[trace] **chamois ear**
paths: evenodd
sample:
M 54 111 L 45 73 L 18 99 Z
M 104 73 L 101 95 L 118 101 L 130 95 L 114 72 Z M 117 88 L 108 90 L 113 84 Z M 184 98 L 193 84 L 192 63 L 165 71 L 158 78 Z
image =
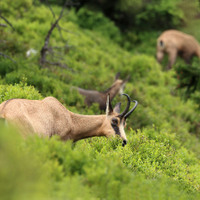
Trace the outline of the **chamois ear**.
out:
M 120 112 L 121 103 L 120 102 L 116 104 L 113 111 L 117 113 L 121 113 Z
M 106 108 L 106 114 L 107 116 L 111 114 L 113 111 L 112 104 L 111 106 L 110 94 L 107 95 Z
M 118 72 L 115 76 L 115 80 L 118 80 L 120 76 L 120 72 Z

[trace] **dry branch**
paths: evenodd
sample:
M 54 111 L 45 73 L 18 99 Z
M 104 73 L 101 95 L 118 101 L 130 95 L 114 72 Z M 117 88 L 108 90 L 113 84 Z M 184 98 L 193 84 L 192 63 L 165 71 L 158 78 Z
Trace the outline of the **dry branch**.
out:
M 62 36 L 62 29 L 59 25 L 59 22 L 60 20 L 63 16 L 65 7 L 69 5 L 69 4 L 72 5 L 72 3 L 67 0 L 65 2 L 59 15 L 57 19 L 55 19 L 56 17 L 56 16 L 53 10 L 50 5 L 49 6 L 48 0 L 46 0 L 46 2 L 52 14 L 55 21 L 53 22 L 45 38 L 45 41 L 43 46 L 40 52 L 41 57 L 40 59 L 40 63 L 44 68 L 47 65 L 55 65 L 63 68 L 68 69 L 72 71 L 67 65 L 59 62 L 54 62 L 48 61 L 46 57 L 48 52 L 52 54 L 54 53 L 53 51 L 53 47 L 50 47 L 49 44 L 50 38 L 52 33 L 55 28 L 58 28 L 59 34 L 63 41 L 65 39 Z M 63 46 L 66 48 L 67 45 Z
M 1 15 L 1 10 L 0 13 L 0 18 L 4 20 L 14 31 L 15 29 L 12 25 L 6 18 Z M 12 59 L 12 58 L 5 54 L 1 52 L 0 51 L 0 56 L 4 57 L 5 58 L 9 59 L 13 62 L 16 63 L 16 61 Z M 0 23 L 0 26 L 3 27 L 7 27 L 7 25 L 5 24 Z
M 2 18 L 14 31 L 15 29 L 11 23 L 4 17 L 0 14 L 0 18 Z M 4 24 L 2 24 L 0 25 L 6 27 L 6 25 Z
M 3 27 L 7 27 L 7 25 L 5 24 L 1 24 L 0 22 L 0 26 Z
M 2 57 L 10 59 L 12 62 L 16 63 L 16 61 L 12 59 L 12 58 L 5 54 L 1 52 L 0 51 L 0 56 L 4 56 Z

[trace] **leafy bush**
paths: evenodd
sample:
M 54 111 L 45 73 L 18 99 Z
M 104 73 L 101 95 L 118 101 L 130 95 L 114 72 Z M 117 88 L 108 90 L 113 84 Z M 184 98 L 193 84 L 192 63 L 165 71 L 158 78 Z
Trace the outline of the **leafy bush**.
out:
M 20 0 L 16 2 L 14 2 L 11 0 L 2 0 L 1 3 L 1 12 L 4 14 L 8 15 L 10 11 L 14 14 L 14 13 L 18 15 L 15 17 L 19 17 L 24 15 L 23 14 L 27 11 L 28 7 L 29 9 L 32 5 L 32 0 Z
M 146 177 L 151 178 L 157 178 L 161 176 L 168 177 L 172 177 L 180 183 L 184 185 L 183 187 L 193 190 L 194 188 L 198 189 L 198 177 L 199 177 L 198 168 L 199 162 L 193 153 L 187 151 L 177 140 L 175 135 L 160 131 L 155 129 L 146 129 L 142 131 L 138 130 L 137 133 L 130 131 L 128 135 L 128 143 L 126 147 L 122 148 L 116 142 L 113 149 L 112 141 L 107 143 L 107 140 L 93 139 L 91 144 L 93 151 L 96 150 L 98 156 L 108 158 L 115 158 L 117 159 L 119 155 L 121 160 L 127 168 L 134 172 L 139 173 L 145 174 Z M 197 176 L 197 177 L 189 176 L 190 171 L 192 173 L 194 172 Z M 189 177 L 193 177 L 193 180 L 187 179 L 185 175 L 187 173 Z M 190 184 L 194 184 L 191 188 Z M 190 168 L 187 168 L 189 164 Z
M 179 1 L 170 0 L 168 1 L 160 0 L 159 3 L 157 1 L 153 1 L 145 6 L 145 8 L 143 12 L 139 13 L 136 17 L 136 22 L 137 26 L 138 26 L 144 30 L 148 28 L 152 29 L 153 28 L 166 29 L 170 28 L 174 28 L 180 25 L 183 19 L 183 12 L 178 8 L 177 4 Z
M 103 15 L 103 13 L 98 11 L 93 11 L 89 9 L 82 7 L 84 8 L 79 9 L 77 13 L 75 14 L 72 10 L 70 13 L 68 17 L 68 19 L 76 23 L 82 28 L 86 28 L 100 33 L 105 36 L 106 36 L 111 39 L 112 39 L 117 42 L 118 41 L 120 41 L 120 32 L 119 30 L 111 20 Z
M 0 74 L 3 78 L 7 73 L 9 73 L 17 69 L 17 67 L 16 63 L 15 63 L 12 61 L 8 59 L 3 59 L 5 58 L 0 57 Z
M 200 108 L 200 101 L 199 94 L 198 94 L 200 90 L 200 64 L 199 60 L 196 59 L 193 63 L 189 65 L 185 64 L 180 65 L 176 65 L 176 71 L 178 80 L 178 84 L 177 88 L 184 91 L 183 93 L 185 98 L 187 99 L 191 97 L 192 96 L 199 106 Z
M 129 132 L 129 142 L 125 148 L 121 147 L 121 142 L 116 139 L 96 138 L 80 141 L 75 146 L 70 142 L 65 143 L 60 141 L 55 137 L 51 138 L 50 140 L 33 136 L 24 140 L 17 135 L 16 131 L 6 128 L 0 122 L 0 149 L 0 170 L 0 195 L 6 199 L 24 199 L 28 198 L 33 199 L 64 199 L 115 199 L 162 199 L 178 199 L 198 199 L 199 195 L 197 191 L 199 183 L 199 163 L 193 154 L 189 153 L 186 149 L 182 148 L 175 135 L 159 132 L 155 129 L 141 131 L 137 133 L 133 132 Z
M 45 76 L 40 73 L 39 71 L 36 77 L 34 71 L 31 72 L 25 71 L 18 70 L 20 71 L 16 71 L 6 74 L 5 81 L 6 79 L 6 83 L 11 84 L 20 83 L 25 81 L 25 85 L 28 84 L 26 85 L 34 86 L 42 95 L 43 96 L 53 96 L 59 99 L 62 103 L 66 103 L 69 106 L 74 106 L 79 104 L 82 102 L 83 104 L 83 99 L 76 89 L 74 89 L 74 91 L 70 85 L 65 84 L 62 82 L 52 77 Z M 72 92 L 72 90 L 73 91 L 73 95 Z
M 17 134 L 15 130 L 9 129 L 4 127 L 3 123 L 1 121 L 0 126 L 0 194 L 2 199 L 19 199 L 24 200 L 28 198 L 31 199 L 42 199 L 48 197 L 48 192 L 46 188 L 48 187 L 48 179 L 47 174 L 45 171 L 42 163 L 37 161 L 37 158 L 33 154 L 22 151 L 19 147 L 23 142 L 21 136 Z
M 21 82 L 20 84 L 10 85 L 0 85 L 0 102 L 2 102 L 9 99 L 16 98 L 34 99 L 36 99 L 37 100 L 42 98 L 41 94 L 33 87 L 31 86 L 27 86 L 26 83 Z
M 104 13 L 116 22 L 122 30 L 126 30 L 127 28 L 142 31 L 140 30 L 159 29 L 164 29 L 169 28 L 176 27 L 181 24 L 184 18 L 182 10 L 179 8 L 179 4 L 180 0 L 171 0 L 167 1 L 161 0 L 152 0 L 148 1 L 142 0 L 119 0 L 115 2 L 115 4 L 105 1 L 98 2 L 94 2 L 89 0 L 85 1 L 81 1 L 83 5 L 85 4 L 94 6 L 101 9 Z

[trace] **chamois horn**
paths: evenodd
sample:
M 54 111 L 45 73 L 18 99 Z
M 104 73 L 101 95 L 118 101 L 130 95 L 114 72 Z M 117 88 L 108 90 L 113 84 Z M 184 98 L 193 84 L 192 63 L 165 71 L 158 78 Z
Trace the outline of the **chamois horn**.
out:
M 127 94 L 121 94 L 127 97 L 127 101 L 128 101 L 127 105 L 125 109 L 119 116 L 121 118 L 125 117 L 124 118 L 126 119 L 136 108 L 138 104 L 139 103 L 135 100 L 132 101 L 133 102 L 135 102 L 135 106 L 128 112 L 129 108 L 131 103 L 131 99 L 130 98 Z
M 129 109 L 131 101 L 130 97 L 126 94 L 124 93 L 125 94 L 121 94 L 127 97 L 127 102 L 128 100 L 127 105 L 125 109 L 119 116 L 121 118 L 123 118 L 125 116 Z
M 126 119 L 136 108 L 138 104 L 139 103 L 135 100 L 132 100 L 132 102 L 135 102 L 135 105 L 129 112 L 125 114 L 124 118 Z

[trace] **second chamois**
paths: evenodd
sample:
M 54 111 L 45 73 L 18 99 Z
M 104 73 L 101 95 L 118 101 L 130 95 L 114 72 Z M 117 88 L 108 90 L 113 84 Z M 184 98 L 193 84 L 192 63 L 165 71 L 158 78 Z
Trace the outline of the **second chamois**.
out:
M 126 84 L 128 81 L 130 77 L 128 77 L 124 80 L 119 79 L 119 73 L 118 73 L 115 78 L 115 80 L 111 87 L 106 90 L 102 92 L 101 92 L 94 90 L 88 90 L 81 88 L 77 88 L 80 94 L 84 96 L 84 101 L 86 105 L 90 106 L 94 103 L 98 103 L 99 105 L 100 110 L 101 110 L 105 111 L 106 107 L 106 102 L 107 96 L 109 93 L 111 101 L 117 94 L 122 94 Z

